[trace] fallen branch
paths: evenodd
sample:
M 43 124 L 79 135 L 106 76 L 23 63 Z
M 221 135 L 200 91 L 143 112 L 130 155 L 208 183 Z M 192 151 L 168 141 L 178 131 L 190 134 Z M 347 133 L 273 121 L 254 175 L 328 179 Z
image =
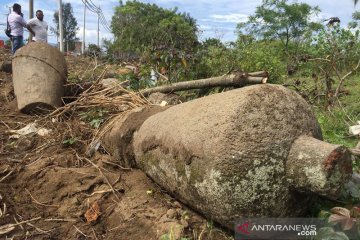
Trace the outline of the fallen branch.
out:
M 78 220 L 74 219 L 46 219 L 43 221 L 50 222 L 54 221 L 57 222 L 75 222 Z
M 41 217 L 36 217 L 38 218 L 34 218 L 29 220 L 24 221 L 14 224 L 8 224 L 1 226 L 0 227 L 0 235 L 9 233 L 10 232 L 15 229 L 15 227 L 20 225 L 34 221 L 41 219 Z
M 39 233 L 43 234 L 50 235 L 49 232 L 53 231 L 53 229 L 49 230 L 46 231 L 42 229 L 37 227 L 34 225 L 30 223 L 26 223 L 27 225 L 36 229 Z
M 6 214 L 6 205 L 7 204 L 3 203 L 3 211 L 0 207 L 0 218 L 4 216 L 5 218 Z
M 13 218 L 18 225 L 19 223 L 14 215 Z M 24 226 L 23 228 L 22 224 L 19 225 L 22 230 L 24 230 Z
M 8 174 L 1 179 L 0 180 L 0 184 L 2 182 L 14 172 L 14 170 L 11 170 Z
M 115 163 L 109 161 L 103 160 L 103 163 L 109 164 L 110 165 L 115 166 L 123 170 L 127 170 L 130 171 L 133 169 L 131 168 L 127 168 Z
M 99 240 L 98 239 L 95 232 L 93 228 L 92 227 L 92 231 L 94 235 L 95 239 L 95 240 Z
M 96 194 L 100 194 L 112 192 L 114 190 L 111 189 L 107 189 L 109 190 L 97 191 L 96 191 L 90 194 L 82 193 L 88 197 L 90 197 Z
M 147 96 L 151 94 L 156 92 L 167 93 L 186 90 L 204 88 L 218 87 L 220 86 L 225 87 L 229 87 L 231 86 L 236 87 L 240 87 L 244 86 L 248 84 L 262 84 L 267 82 L 268 78 L 268 73 L 264 71 L 259 72 L 249 73 L 236 72 L 222 76 L 190 81 L 174 83 L 175 84 L 161 86 L 153 88 L 146 89 L 140 92 L 142 95 Z
M 74 225 L 73 226 L 76 230 L 76 232 L 78 232 L 82 235 L 87 238 L 88 236 L 85 234 L 78 228 Z
M 342 77 L 341 77 L 339 72 L 335 67 L 333 64 L 332 67 L 334 70 L 340 81 L 336 89 L 334 96 L 334 98 L 337 98 L 340 92 L 341 88 L 342 87 L 344 82 L 346 78 L 355 72 L 360 66 L 360 60 L 359 60 L 356 66 L 350 71 L 345 75 Z

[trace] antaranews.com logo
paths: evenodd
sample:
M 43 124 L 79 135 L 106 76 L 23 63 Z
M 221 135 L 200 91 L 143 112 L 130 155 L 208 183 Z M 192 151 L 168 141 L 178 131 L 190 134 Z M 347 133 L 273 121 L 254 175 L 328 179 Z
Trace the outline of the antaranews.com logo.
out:
M 249 237 L 248 239 L 274 239 L 274 236 L 279 236 L 278 240 L 279 239 L 288 239 L 287 237 L 291 236 L 295 236 L 295 235 L 303 237 L 312 236 L 317 236 L 317 226 L 314 224 L 286 224 L 274 223 L 268 224 L 270 223 L 261 223 L 261 221 L 252 221 L 247 221 L 241 224 L 238 224 L 236 228 L 237 235 L 244 235 Z M 248 238 L 239 238 L 242 239 L 246 239 Z M 264 221 L 264 219 L 261 220 Z
M 325 230 L 334 229 L 328 227 L 328 222 L 322 219 L 316 218 L 253 218 L 249 219 L 239 219 L 235 227 L 235 239 L 238 240 L 252 240 L 259 239 L 270 240 L 307 239 L 321 239 L 321 235 L 323 235 Z M 348 239 L 360 239 L 353 234 L 355 233 L 350 231 L 347 234 Z M 335 235 L 337 233 L 334 231 Z M 354 234 L 359 235 L 357 233 Z

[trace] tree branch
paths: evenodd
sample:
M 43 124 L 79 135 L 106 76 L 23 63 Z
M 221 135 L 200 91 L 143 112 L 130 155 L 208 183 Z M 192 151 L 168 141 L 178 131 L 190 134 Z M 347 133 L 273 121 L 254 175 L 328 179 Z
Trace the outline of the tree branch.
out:
M 339 85 L 337 87 L 335 92 L 334 97 L 338 97 L 339 93 L 345 79 L 349 76 L 355 71 L 359 68 L 360 64 L 360 58 L 356 66 L 349 72 L 341 78 L 340 79 Z M 337 73 L 338 75 L 338 71 L 336 71 Z
M 236 72 L 222 76 L 204 79 L 181 82 L 176 83 L 143 90 L 141 92 L 142 95 L 147 96 L 151 94 L 156 92 L 167 93 L 186 90 L 206 88 L 223 86 L 224 87 L 232 86 L 237 87 L 241 87 L 248 84 L 259 84 L 266 83 L 268 79 L 268 73 L 264 71 L 260 71 L 262 72 L 244 73 L 240 72 Z

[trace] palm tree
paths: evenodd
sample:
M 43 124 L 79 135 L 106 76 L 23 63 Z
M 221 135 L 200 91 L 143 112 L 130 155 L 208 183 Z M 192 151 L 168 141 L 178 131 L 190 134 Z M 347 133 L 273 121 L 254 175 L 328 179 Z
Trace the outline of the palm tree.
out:
M 354 0 L 354 4 L 356 5 L 358 1 L 359 0 Z

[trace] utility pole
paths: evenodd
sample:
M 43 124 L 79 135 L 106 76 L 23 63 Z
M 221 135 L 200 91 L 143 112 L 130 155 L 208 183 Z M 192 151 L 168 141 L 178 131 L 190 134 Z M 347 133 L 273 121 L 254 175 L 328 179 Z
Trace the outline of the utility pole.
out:
M 29 19 L 32 19 L 34 16 L 34 9 L 33 0 L 29 0 Z M 29 40 L 27 41 L 31 42 L 33 37 L 31 32 L 29 32 Z
M 60 37 L 59 41 L 60 45 L 60 51 L 63 52 L 64 52 L 64 45 L 63 38 L 64 40 L 63 24 L 63 15 L 62 0 L 58 0 L 59 8 L 59 29 Z
M 86 0 L 84 3 L 84 9 L 83 24 L 83 35 L 82 50 L 82 54 L 86 53 L 85 52 L 85 35 L 86 19 Z
M 99 25 L 100 12 L 99 11 L 97 12 L 98 16 L 98 22 L 97 37 L 97 44 L 100 49 L 99 40 L 99 34 L 100 30 Z M 99 8 L 100 10 L 100 5 Z

